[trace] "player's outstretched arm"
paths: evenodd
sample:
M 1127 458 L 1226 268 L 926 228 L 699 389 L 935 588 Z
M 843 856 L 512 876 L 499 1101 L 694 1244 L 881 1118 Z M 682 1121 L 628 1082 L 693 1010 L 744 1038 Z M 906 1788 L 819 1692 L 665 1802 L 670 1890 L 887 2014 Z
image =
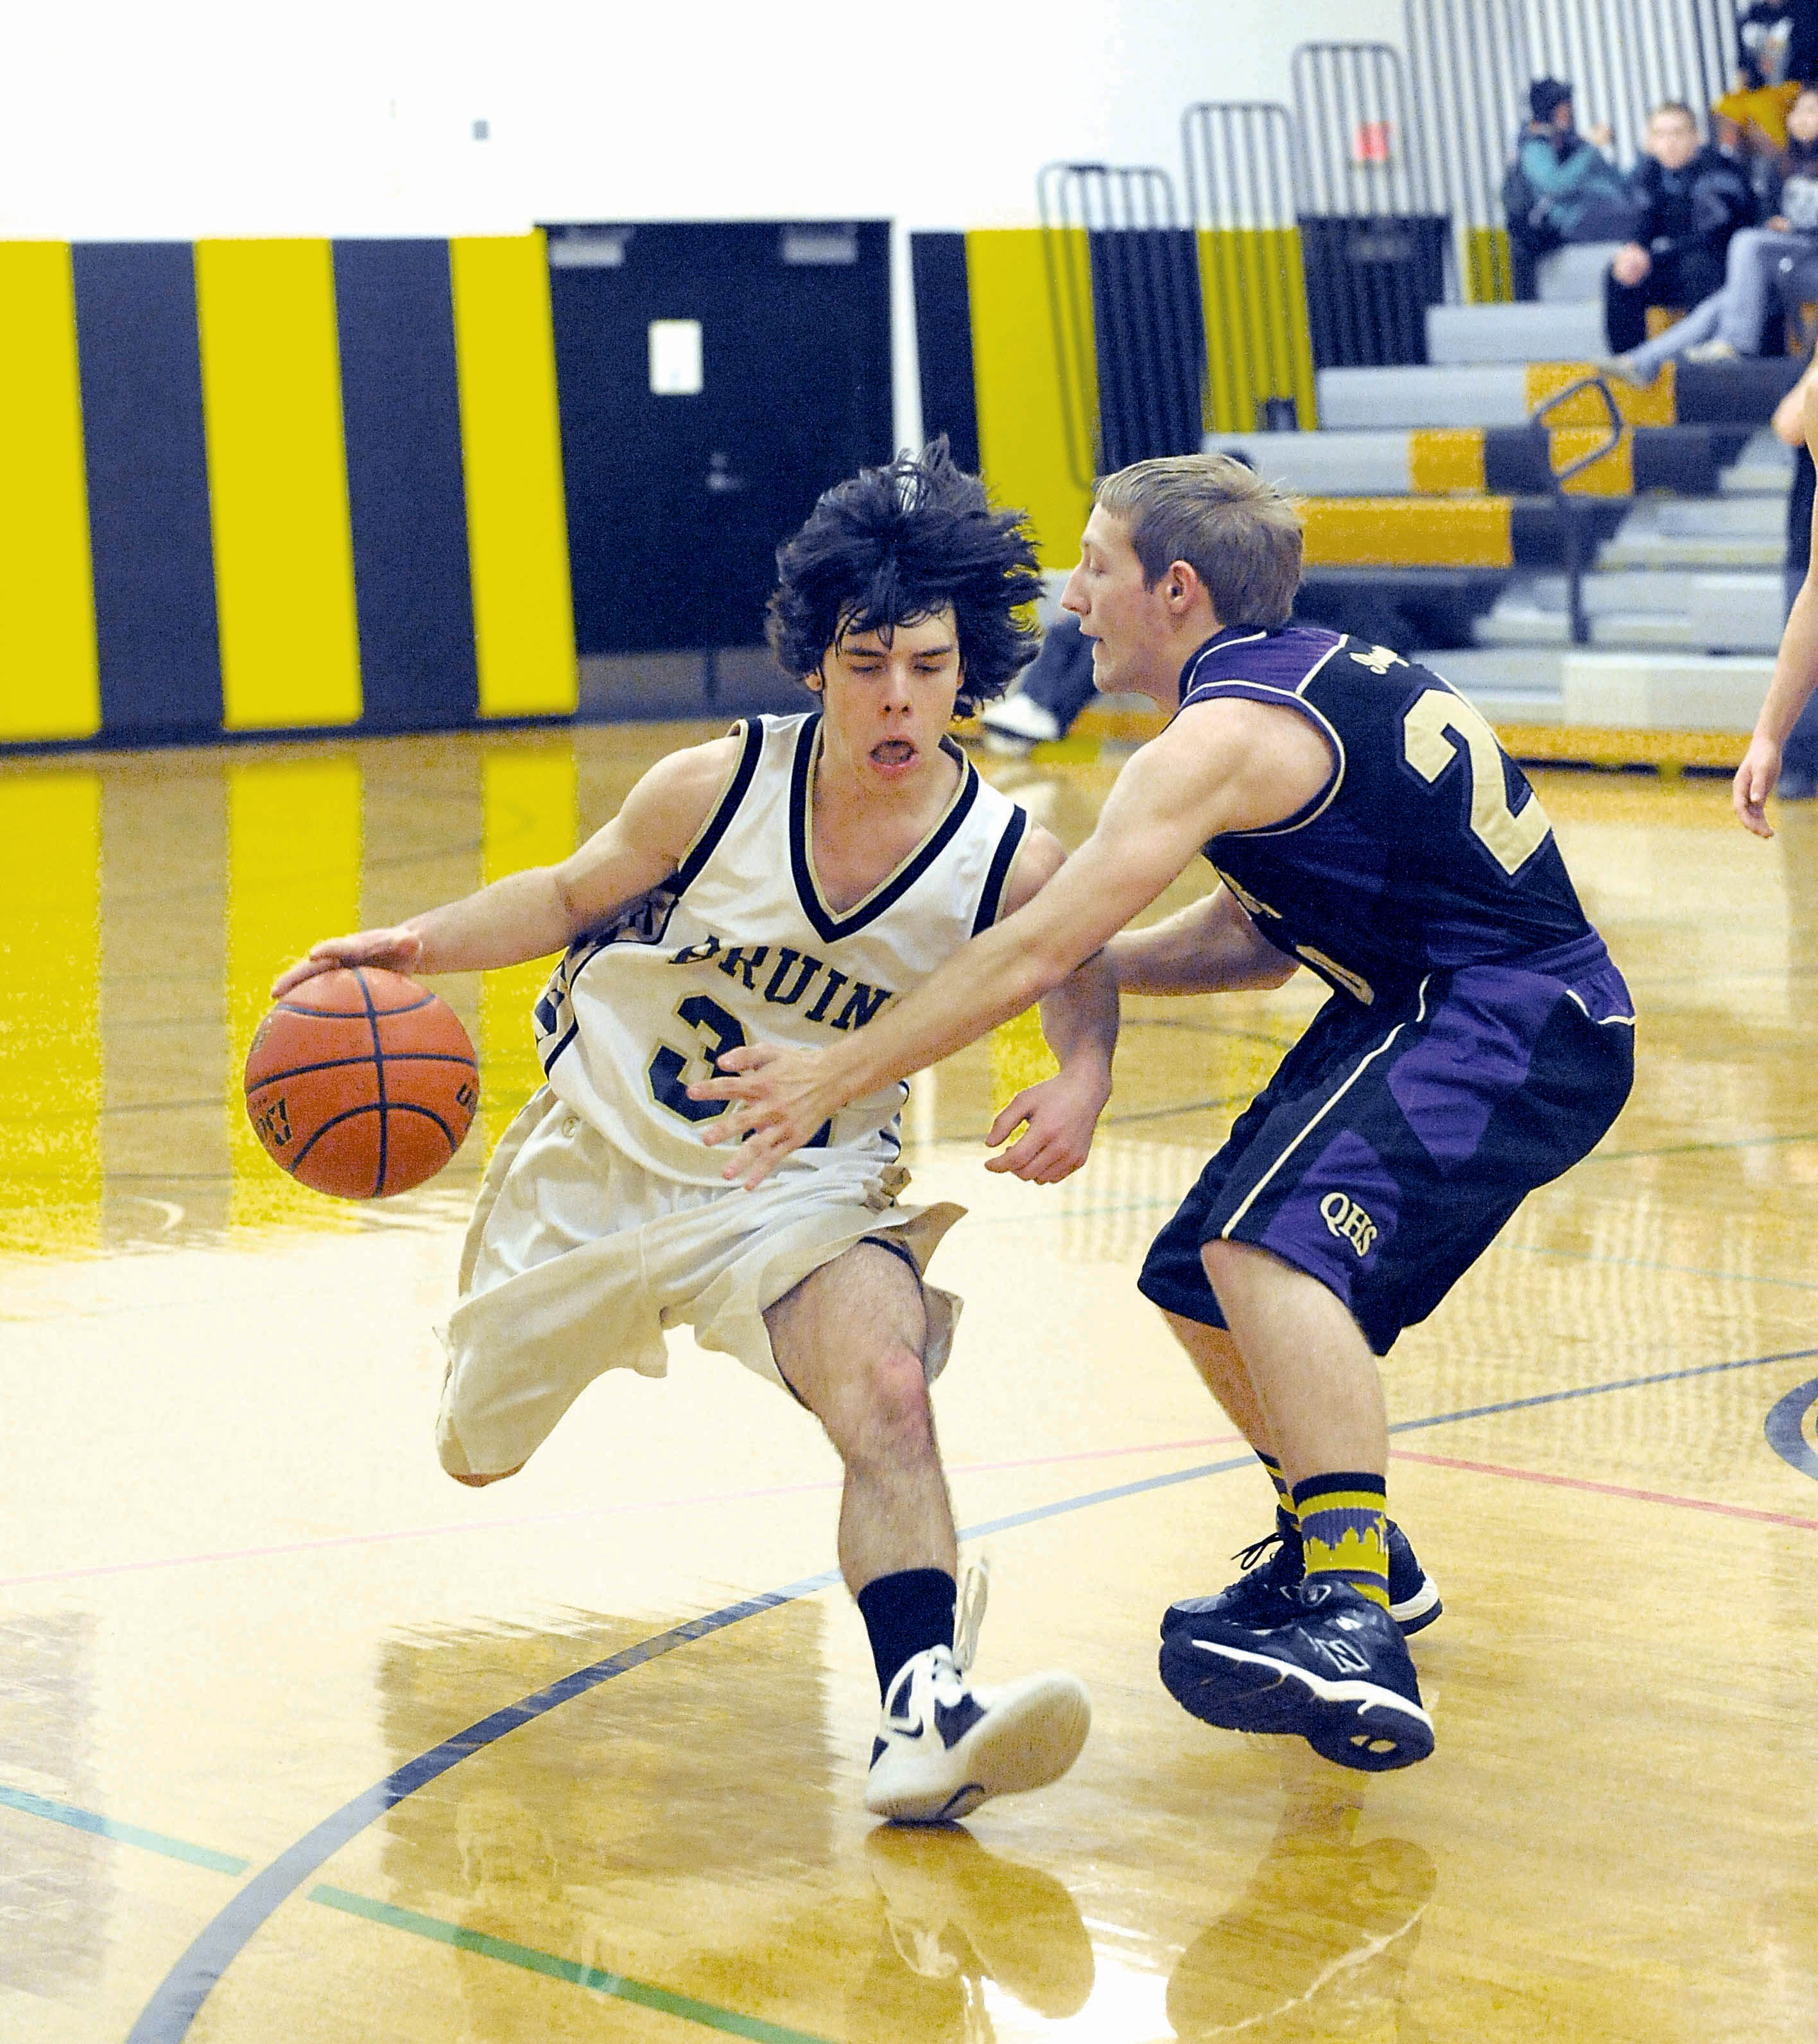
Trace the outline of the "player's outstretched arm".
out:
M 1109 943 L 1105 954 L 1120 991 L 1159 995 L 1181 995 L 1274 987 L 1284 984 L 1299 968 L 1296 960 L 1268 942 L 1228 887 L 1223 886 L 1164 920 L 1143 930 L 1125 930 Z
M 1755 729 L 1732 785 L 1732 802 L 1743 826 L 1760 837 L 1772 837 L 1764 806 L 1780 778 L 1782 747 L 1818 679 L 1818 555 L 1815 556 L 1789 615 L 1766 695 Z M 1818 460 L 1818 374 L 1808 368 L 1800 386 L 1804 436 L 1808 450 Z M 1784 401 L 1775 421 L 1778 430 L 1789 401 Z M 1814 506 L 1814 531 L 1818 534 L 1818 505 Z
M 1117 987 L 1103 950 L 1082 962 L 1040 1001 L 1043 1033 L 1060 1064 L 1059 1073 L 1018 1093 L 995 1119 L 986 1139 L 993 1147 L 1018 1139 L 986 1166 L 987 1171 L 1009 1173 L 1032 1183 L 1057 1183 L 1082 1166 L 1088 1156 L 1097 1119 L 1109 1097 L 1119 1020 Z M 1065 859 L 1059 842 L 1040 826 L 1032 831 L 1011 874 L 1004 905 L 1013 914 L 1051 879 Z
M 423 974 L 498 969 L 555 953 L 600 924 L 673 872 L 705 822 L 736 763 L 738 741 L 731 737 L 672 754 L 653 766 L 634 786 L 618 813 L 565 862 L 520 870 L 455 902 L 422 912 L 399 925 L 327 939 L 279 977 L 272 989 L 275 999 L 315 974 L 344 966 L 364 965 Z
M 725 1176 L 754 1187 L 846 1102 L 947 1056 L 1039 999 L 1096 951 L 1175 878 L 1204 843 L 1227 829 L 1264 828 L 1296 812 L 1329 779 L 1332 762 L 1313 726 L 1293 712 L 1238 700 L 1194 706 L 1129 760 L 1109 795 L 1093 834 L 1031 902 L 961 948 L 913 992 L 832 1049 L 810 1052 L 759 1043 L 732 1052 L 719 1062 L 722 1076 L 690 1086 L 691 1097 L 736 1103 L 705 1132 L 707 1143 L 739 1144 Z

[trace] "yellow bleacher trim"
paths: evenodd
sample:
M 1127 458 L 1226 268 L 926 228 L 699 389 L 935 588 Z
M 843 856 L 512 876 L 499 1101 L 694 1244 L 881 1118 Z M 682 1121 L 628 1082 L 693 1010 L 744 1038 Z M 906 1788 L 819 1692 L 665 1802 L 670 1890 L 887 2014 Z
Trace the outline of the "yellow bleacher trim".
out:
M 1070 567 L 1078 560 L 1079 536 L 1091 505 L 1088 490 L 1070 471 L 1059 360 L 1053 327 L 1041 229 L 972 230 L 965 236 L 975 398 L 982 467 L 993 497 L 1000 505 L 1021 508 L 1029 513 L 1043 566 L 1051 570 Z M 1088 436 L 1097 407 L 1096 361 L 1087 363 L 1087 388 L 1078 394 Z M 1074 252 L 1082 266 L 1086 262 L 1084 232 L 1076 231 Z M 1083 343 L 1092 345 L 1089 324 Z
M 1258 401 L 1272 395 L 1293 396 L 1300 428 L 1316 427 L 1316 385 L 1307 313 L 1301 242 L 1298 229 L 1200 229 L 1197 241 L 1208 352 L 1207 425 L 1216 432 L 1255 430 Z M 1288 365 L 1288 390 L 1273 390 L 1267 366 L 1271 360 Z
M 1633 428 L 1624 427 L 1616 446 L 1607 455 L 1566 480 L 1562 486 L 1568 493 L 1625 497 L 1633 494 Z M 1582 459 L 1608 441 L 1608 422 L 1602 427 L 1571 427 L 1549 432 L 1550 459 L 1555 474 L 1575 459 Z
M 1650 386 L 1640 390 L 1613 377 L 1608 382 L 1621 420 L 1628 425 L 1672 425 L 1677 421 L 1674 362 L 1669 360 Z M 1528 411 L 1570 384 L 1595 373 L 1595 363 L 1530 363 L 1525 368 L 1525 402 Z M 1545 422 L 1548 430 L 1608 424 L 1606 412 L 1596 391 L 1587 390 L 1549 415 Z
M 1482 428 L 1416 429 L 1409 433 L 1408 459 L 1411 488 L 1418 494 L 1482 493 L 1486 490 L 1485 436 Z
M 1305 562 L 1308 565 L 1509 567 L 1513 565 L 1511 500 L 1499 496 L 1474 498 L 1313 498 L 1304 501 Z
M 225 725 L 229 729 L 332 725 L 358 720 L 362 701 L 332 255 L 327 240 L 201 240 L 195 246 L 196 287 Z
M 1474 304 L 1512 302 L 1514 297 L 1512 257 L 1506 229 L 1491 226 L 1474 226 L 1467 229 L 1466 240 L 1467 300 Z
M 482 884 L 487 885 L 528 866 L 557 863 L 575 851 L 578 836 L 578 766 L 573 747 L 564 735 L 559 745 L 542 735 L 526 734 L 522 742 L 497 733 L 488 740 L 482 769 Z M 495 1142 L 517 1111 L 544 1081 L 532 1030 L 531 1012 L 549 975 L 552 960 L 545 959 L 486 974 L 481 987 L 479 1046 L 484 1139 Z
M 1747 734 L 1499 724 L 1495 728 L 1502 747 L 1518 761 L 1538 763 L 1570 763 L 1614 767 L 1650 765 L 1670 775 L 1691 766 L 1732 771 L 1740 764 L 1749 741 Z M 1436 664 L 1443 665 L 1443 655 L 1435 656 Z
M 86 738 L 100 727 L 100 700 L 71 250 L 64 242 L 0 242 L 0 742 Z
M 542 232 L 524 236 L 455 238 L 450 251 L 481 717 L 573 713 L 578 703 L 578 682 L 547 252 Z

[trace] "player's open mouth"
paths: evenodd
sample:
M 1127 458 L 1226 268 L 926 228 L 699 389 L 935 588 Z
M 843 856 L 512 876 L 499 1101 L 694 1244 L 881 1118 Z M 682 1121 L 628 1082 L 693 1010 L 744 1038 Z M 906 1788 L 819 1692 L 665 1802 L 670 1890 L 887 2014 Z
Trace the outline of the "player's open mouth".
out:
M 902 766 L 911 763 L 917 756 L 917 747 L 908 740 L 885 740 L 872 748 L 870 755 L 874 763 L 885 767 Z

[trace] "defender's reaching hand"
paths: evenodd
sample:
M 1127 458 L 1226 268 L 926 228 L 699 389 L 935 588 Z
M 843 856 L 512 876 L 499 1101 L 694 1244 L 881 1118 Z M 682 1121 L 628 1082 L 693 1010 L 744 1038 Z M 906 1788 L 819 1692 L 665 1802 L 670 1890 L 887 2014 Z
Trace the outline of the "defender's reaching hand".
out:
M 1011 1147 L 986 1162 L 986 1171 L 1011 1174 L 1028 1182 L 1055 1184 L 1079 1169 L 1089 1155 L 1097 1120 L 1109 1095 L 1108 1074 L 1064 1068 L 1059 1074 L 1019 1092 L 994 1122 L 986 1139 L 993 1147 L 1005 1142 L 1021 1128 L 1024 1132 Z
M 691 1099 L 731 1101 L 727 1112 L 705 1128 L 703 1139 L 708 1145 L 736 1144 L 722 1175 L 753 1190 L 789 1155 L 802 1147 L 846 1101 L 848 1096 L 829 1081 L 825 1052 L 758 1043 L 728 1051 L 717 1062 L 721 1077 L 694 1082 L 686 1089 Z
M 1778 782 L 1781 770 L 1781 748 L 1758 734 L 1752 739 L 1732 783 L 1732 804 L 1743 825 L 1760 838 L 1772 838 L 1774 832 L 1766 816 L 1765 804 Z

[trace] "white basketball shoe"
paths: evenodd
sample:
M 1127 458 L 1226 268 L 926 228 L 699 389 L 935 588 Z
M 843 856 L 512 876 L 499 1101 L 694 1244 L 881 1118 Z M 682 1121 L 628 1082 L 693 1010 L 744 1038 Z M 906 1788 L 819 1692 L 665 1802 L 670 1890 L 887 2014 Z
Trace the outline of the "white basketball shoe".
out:
M 969 1571 L 954 1646 L 936 1646 L 911 1658 L 891 1683 L 873 1750 L 865 1800 L 870 1812 L 901 1823 L 931 1823 L 963 1818 L 993 1796 L 1040 1788 L 1063 1775 L 1079 1754 L 1090 1724 L 1091 1702 L 1084 1685 L 1070 1673 L 1049 1671 L 989 1691 L 973 1686 L 967 1674 L 985 1599 L 982 1570 Z

